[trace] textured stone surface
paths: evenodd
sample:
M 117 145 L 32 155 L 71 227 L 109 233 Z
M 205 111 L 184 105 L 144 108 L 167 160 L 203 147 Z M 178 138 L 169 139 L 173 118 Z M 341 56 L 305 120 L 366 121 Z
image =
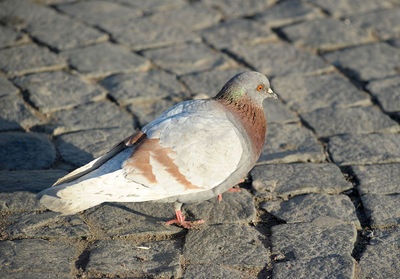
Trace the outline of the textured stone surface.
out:
M 253 46 L 245 46 L 241 45 L 229 47 L 229 49 L 234 55 L 250 64 L 259 71 L 264 73 L 271 77 L 293 74 L 316 73 L 323 72 L 331 69 L 331 66 L 325 63 L 322 59 L 315 55 L 298 49 L 286 43 L 270 43 L 266 44 L 260 44 Z M 263 56 L 263 60 L 259 58 Z
M 278 163 L 301 162 L 319 162 L 324 160 L 325 156 L 323 152 L 322 147 L 316 140 L 310 131 L 302 127 L 298 124 L 281 124 L 271 123 L 268 127 L 265 145 L 264 146 L 258 163 Z
M 186 262 L 190 264 L 219 264 L 227 266 L 247 268 L 256 267 L 263 268 L 269 260 L 269 251 L 266 245 L 266 237 L 254 227 L 242 226 L 230 224 L 232 225 L 217 225 L 209 227 L 205 230 L 190 230 L 186 236 L 185 245 L 183 251 L 183 256 Z
M 400 201 L 400 194 L 384 195 L 366 194 L 360 197 L 365 209 L 367 217 L 369 218 L 372 227 L 388 227 L 400 224 L 400 211 L 398 205 Z
M 360 194 L 391 194 L 400 193 L 400 182 L 398 178 L 400 174 L 400 164 L 384 164 L 380 165 L 353 166 L 352 169 L 359 183 L 358 187 Z
M 133 133 L 133 129 L 126 127 L 119 128 L 96 129 L 65 134 L 57 137 L 55 143 L 60 154 L 65 161 L 76 166 L 80 166 L 102 155 L 108 151 L 114 146 Z
M 162 68 L 173 72 L 180 75 L 211 69 L 223 69 L 236 64 L 230 59 L 222 54 L 213 51 L 204 44 L 196 43 L 190 43 L 169 47 L 146 51 L 143 53 L 146 57 Z
M 195 3 L 190 6 L 186 5 L 160 13 L 155 13 L 149 16 L 131 20 L 128 24 L 120 25 L 116 24 L 109 27 L 108 29 L 118 41 L 129 46 L 134 50 L 145 49 L 164 46 L 191 41 L 199 41 L 200 37 L 191 31 L 207 27 L 217 22 L 222 17 L 214 10 L 207 7 L 201 3 Z
M 115 73 L 122 72 L 138 72 L 147 70 L 150 66 L 150 62 L 140 56 L 129 51 L 117 45 L 106 42 L 93 45 L 77 49 L 69 50 L 62 52 L 62 54 L 72 66 L 78 70 L 79 72 L 89 76 L 95 77 L 104 76 Z
M 359 134 L 377 132 L 400 132 L 400 125 L 389 117 L 381 112 L 375 107 L 363 107 L 337 108 L 328 107 L 319 109 L 314 111 L 301 114 L 302 118 L 313 128 L 319 137 L 325 137 L 337 134 L 354 133 Z
M 31 127 L 40 122 L 34 115 L 30 109 L 28 109 L 23 100 L 15 94 L 9 94 L 11 95 L 0 96 L 0 131 L 13 130 Z
M 70 74 L 62 71 L 58 71 L 54 72 L 50 72 L 40 73 L 19 77 L 14 80 L 16 84 L 29 92 L 30 100 L 34 103 L 37 108 L 46 113 L 56 111 L 62 109 L 70 108 L 79 104 L 102 98 L 105 94 L 101 88 L 84 81 L 79 76 Z
M 247 274 L 239 272 L 238 270 L 220 265 L 213 264 L 195 265 L 191 264 L 186 268 L 183 278 L 188 279 L 196 279 L 219 278 L 240 278 L 238 279 L 258 278 L 255 276 L 251 276 Z
M 0 75 L 0 97 L 2 97 L 6 95 L 17 95 L 17 91 L 18 91 L 16 87 L 7 79 L 4 76 Z
M 262 1 L 252 0 L 244 2 L 239 0 L 216 0 L 218 1 L 210 0 L 206 0 L 205 3 L 209 5 L 217 8 L 222 11 L 223 14 L 228 17 L 235 17 L 251 15 L 259 12 L 265 10 L 268 6 L 274 2 L 274 0 L 268 0 Z
M 224 49 L 229 47 L 233 45 L 252 45 L 257 43 L 264 42 L 277 39 L 276 36 L 270 29 L 264 28 L 257 22 L 255 21 L 243 19 L 233 20 L 224 22 L 216 26 L 211 27 L 201 31 L 200 33 L 203 38 L 214 47 L 218 49 Z
M 327 11 L 331 14 L 335 16 L 339 16 L 353 14 L 361 13 L 381 8 L 390 6 L 390 1 L 384 0 L 336 0 L 332 1 L 320 0 L 310 0 L 310 2 L 314 3 L 320 7 Z
M 379 80 L 369 83 L 367 86 L 368 89 L 378 101 L 385 111 L 390 112 L 400 112 L 400 76 L 396 76 L 396 77 Z
M 383 163 L 400 162 L 400 134 L 368 134 L 366 135 L 350 134 L 335 136 L 330 138 L 329 141 L 328 148 L 333 160 L 340 165 L 348 165 L 353 164 L 357 165 Z
M 361 227 L 360 223 L 356 215 L 354 205 L 348 196 L 342 195 L 314 194 L 308 194 L 306 195 L 297 196 L 287 201 L 267 201 L 262 203 L 260 207 L 269 213 L 288 223 L 311 222 L 321 217 L 328 217 L 340 220 L 345 223 L 349 223 L 354 225 L 357 227 Z
M 396 229 L 392 229 L 386 232 L 384 231 L 374 231 L 374 235 L 362 256 L 360 260 L 361 274 L 362 278 L 398 278 L 400 274 L 398 267 L 400 264 L 400 255 L 398 251 L 400 243 L 400 232 L 398 228 Z
M 222 195 L 222 201 L 218 201 L 217 197 L 211 199 L 200 203 L 184 205 L 183 209 L 196 219 L 203 219 L 207 225 L 215 224 L 240 223 L 248 223 L 256 221 L 256 211 L 254 202 L 252 196 L 244 189 L 238 193 L 227 192 Z
M 119 74 L 111 76 L 101 81 L 101 85 L 108 90 L 109 93 L 118 103 L 123 105 L 131 103 L 138 103 L 146 101 L 154 101 L 159 100 L 168 96 L 172 98 L 181 97 L 185 95 L 183 87 L 177 80 L 175 76 L 162 71 L 155 70 L 150 72 L 127 74 Z
M 184 5 L 186 1 L 182 0 L 138 0 L 134 1 L 128 0 L 117 0 L 115 1 L 128 6 L 131 6 L 137 9 L 142 9 L 145 11 L 159 11 L 167 10 L 179 7 Z
M 338 20 L 330 18 L 323 18 L 310 21 L 306 21 L 295 25 L 291 25 L 282 29 L 282 31 L 286 36 L 290 40 L 296 45 L 307 48 L 312 49 L 326 50 L 339 48 L 351 45 L 358 44 L 372 40 L 364 30 L 357 28 Z
M 304 20 L 311 19 L 322 16 L 322 13 L 317 9 L 307 3 L 302 2 L 297 0 L 289 0 L 287 1 L 281 1 L 270 7 L 258 15 L 256 19 L 263 24 L 273 27 L 289 24 L 299 20 Z
M 382 39 L 387 39 L 400 36 L 400 7 L 376 11 L 375 11 L 350 17 L 349 20 L 354 27 L 367 30 L 371 32 L 376 36 Z
M 324 278 L 328 279 L 343 278 L 354 278 L 356 270 L 355 262 L 353 258 L 347 255 L 343 256 L 332 255 L 330 256 L 313 258 L 309 260 L 298 260 L 287 262 L 280 262 L 275 264 L 273 270 L 273 278 L 279 279 L 290 278 L 308 279 L 309 278 Z
M 39 47 L 31 43 L 0 50 L 0 70 L 1 70 L 10 75 L 20 75 L 28 73 L 50 70 L 60 69 L 66 66 L 65 60 L 58 56 L 52 53 L 44 47 Z
M 1 278 L 14 279 L 22 279 L 26 278 L 35 279 L 69 279 L 74 278 L 70 275 L 66 274 L 60 274 L 52 272 L 45 272 L 47 271 L 41 272 L 35 272 L 29 271 L 23 272 L 25 271 L 19 272 L 1 272 L 0 270 L 0 276 Z
M 145 202 L 141 203 L 107 203 L 90 209 L 85 213 L 85 217 L 91 224 L 95 224 L 96 228 L 96 234 L 103 236 L 114 237 L 134 236 L 157 235 L 171 235 L 180 231 L 181 229 L 175 226 L 164 226 L 165 222 L 174 218 L 174 211 L 173 204 L 158 203 L 152 202 Z
M 349 75 L 358 79 L 366 81 L 372 79 L 384 78 L 398 73 L 398 70 L 400 66 L 400 49 L 397 49 L 385 43 L 373 43 L 335 51 L 324 55 L 325 58 L 331 63 L 338 67 L 347 71 Z
M 0 242 L 0 257 L 1 261 L 0 270 L 5 271 L 27 271 L 31 270 L 48 272 L 51 271 L 58 273 L 69 273 L 71 264 L 74 256 L 75 250 L 71 245 L 65 244 L 59 241 L 54 242 L 38 239 L 24 239 L 26 240 L 4 241 Z
M 55 148 L 47 136 L 43 134 L 33 133 L 7 132 L 9 133 L 0 133 L 0 159 L 0 169 L 36 169 L 49 167 L 54 161 L 56 157 Z
M 267 121 L 267 126 L 271 123 L 279 123 L 284 124 L 294 122 L 299 122 L 299 118 L 292 112 L 283 104 L 281 102 L 268 100 L 263 103 L 263 105 Z
M 27 40 L 27 36 L 22 33 L 20 33 L 10 28 L 4 27 L 5 26 L 0 26 L 0 48 L 1 48 L 13 45 Z
M 86 267 L 89 273 L 96 274 L 131 274 L 135 277 L 151 276 L 176 277 L 181 273 L 179 264 L 180 248 L 180 243 L 174 240 L 151 242 L 138 244 L 134 244 L 124 241 L 101 240 L 94 243 L 90 250 L 90 256 Z
M 340 169 L 334 164 L 302 164 L 287 164 L 265 165 L 256 166 L 251 172 L 251 176 L 253 180 L 252 185 L 257 194 L 263 196 L 272 194 L 285 199 L 289 197 L 310 193 L 319 193 L 336 194 L 352 188 L 351 183 L 347 182 L 340 171 Z
M 313 76 L 298 76 L 280 77 L 272 79 L 272 86 L 274 90 L 285 102 L 290 108 L 298 112 L 306 112 L 325 107 L 349 107 L 359 105 L 366 105 L 371 104 L 368 95 L 358 90 L 346 79 L 335 73 L 330 74 Z
M 306 223 L 284 224 L 271 227 L 272 235 L 271 234 L 272 247 L 272 255 L 288 261 L 310 259 L 318 257 L 323 257 L 337 255 L 345 256 L 351 254 L 357 235 L 355 227 L 349 224 L 341 224 L 335 219 L 324 218 L 312 223 Z
M 95 129 L 108 128 L 121 128 L 129 130 L 135 129 L 133 117 L 111 102 L 96 102 L 76 107 L 72 110 L 67 110 L 59 111 L 51 115 L 51 121 L 47 128 L 52 130 L 55 135 L 74 131 Z
M 89 228 L 80 218 L 74 215 L 71 216 L 61 217 L 58 213 L 50 212 L 39 213 L 35 212 L 27 212 L 23 213 L 17 213 L 7 216 L 5 221 L 7 225 L 5 232 L 9 237 L 16 238 L 57 238 L 59 237 L 72 238 L 89 237 Z

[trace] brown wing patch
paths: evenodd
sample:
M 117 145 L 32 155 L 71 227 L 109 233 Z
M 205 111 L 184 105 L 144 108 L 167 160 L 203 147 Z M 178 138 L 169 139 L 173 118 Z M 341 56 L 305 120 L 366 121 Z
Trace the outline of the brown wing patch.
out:
M 166 148 L 161 146 L 158 139 L 151 139 L 145 138 L 141 145 L 140 144 L 130 157 L 126 161 L 124 165 L 130 168 L 133 168 L 138 171 L 151 183 L 156 183 L 158 182 L 154 173 L 153 168 L 150 162 L 150 158 L 151 156 L 162 165 L 164 166 L 166 171 L 181 184 L 187 189 L 201 189 L 201 187 L 194 185 L 189 181 L 186 178 L 179 170 L 178 166 L 174 162 L 172 158 L 168 155 L 175 152 L 170 148 Z

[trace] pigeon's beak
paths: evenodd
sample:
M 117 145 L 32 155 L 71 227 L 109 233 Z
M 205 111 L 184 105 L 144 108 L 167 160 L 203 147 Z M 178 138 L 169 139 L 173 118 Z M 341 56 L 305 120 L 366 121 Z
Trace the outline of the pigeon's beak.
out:
M 269 95 L 270 93 L 274 99 L 279 99 L 278 95 L 270 88 L 268 90 Z

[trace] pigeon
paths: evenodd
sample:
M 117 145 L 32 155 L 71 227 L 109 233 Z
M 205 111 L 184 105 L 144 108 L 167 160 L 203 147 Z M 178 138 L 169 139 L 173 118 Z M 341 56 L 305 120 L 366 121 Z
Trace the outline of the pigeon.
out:
M 182 204 L 204 201 L 220 195 L 242 180 L 257 162 L 264 144 L 267 124 L 262 104 L 265 98 L 279 98 L 271 89 L 269 81 L 265 75 L 254 71 L 237 74 L 227 82 L 215 97 L 207 99 L 190 100 L 181 102 L 171 107 L 154 120 L 117 145 L 105 154 L 61 178 L 51 187 L 37 194 L 41 204 L 53 211 L 68 215 L 74 214 L 105 202 L 141 202 L 148 201 L 173 202 L 176 218 L 166 223 L 167 225 L 174 224 L 186 228 L 192 228 L 203 222 L 203 220 L 187 221 L 181 210 Z

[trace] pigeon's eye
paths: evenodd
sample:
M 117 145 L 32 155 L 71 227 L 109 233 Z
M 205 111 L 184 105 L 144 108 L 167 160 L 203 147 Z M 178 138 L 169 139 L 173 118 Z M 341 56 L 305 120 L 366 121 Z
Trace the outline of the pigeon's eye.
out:
M 258 84 L 257 91 L 261 92 L 263 89 L 264 88 L 263 85 L 260 84 L 259 86 Z

